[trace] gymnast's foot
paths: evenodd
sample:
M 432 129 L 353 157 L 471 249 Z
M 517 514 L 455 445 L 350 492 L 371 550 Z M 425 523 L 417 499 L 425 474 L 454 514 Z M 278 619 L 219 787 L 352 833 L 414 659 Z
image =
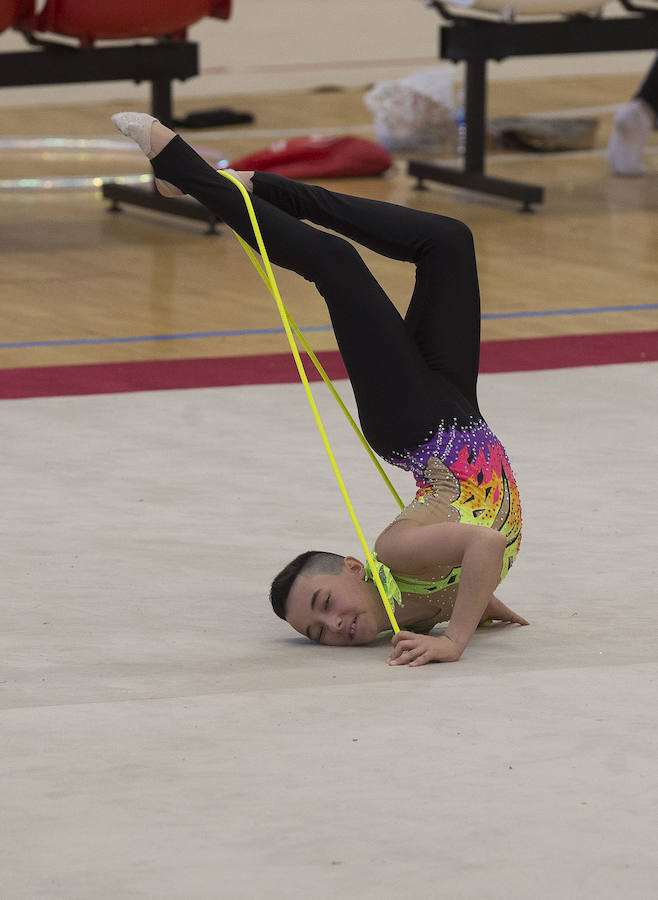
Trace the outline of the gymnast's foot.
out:
M 649 106 L 639 97 L 619 109 L 615 117 L 613 131 L 608 145 L 606 157 L 610 168 L 615 174 L 630 176 L 643 174 L 646 170 L 641 161 L 642 154 L 649 139 L 655 115 Z
M 150 161 L 176 136 L 173 131 L 148 114 L 135 112 L 123 112 L 114 114 L 111 118 L 118 130 L 135 141 Z M 183 195 L 183 191 L 168 182 L 161 179 L 155 178 L 155 186 L 164 197 L 174 197 Z
M 253 185 L 252 178 L 255 173 L 252 171 L 237 171 L 231 168 L 228 168 L 220 171 L 225 171 L 241 182 L 244 187 L 250 192 L 253 192 Z

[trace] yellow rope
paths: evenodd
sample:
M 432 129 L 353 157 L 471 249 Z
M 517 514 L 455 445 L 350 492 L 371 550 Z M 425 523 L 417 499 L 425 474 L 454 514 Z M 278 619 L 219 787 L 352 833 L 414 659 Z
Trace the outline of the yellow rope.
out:
M 389 619 L 395 633 L 399 633 L 399 627 L 370 550 L 364 536 L 341 475 L 314 399 L 291 328 L 292 324 L 328 387 L 331 383 L 290 317 L 284 305 L 274 276 L 249 194 L 240 181 L 225 171 L 219 169 L 219 174 L 231 181 L 240 191 L 245 203 L 263 262 L 265 271 L 261 267 L 249 246 L 236 234 L 247 254 L 263 279 L 275 300 L 298 372 L 334 473 L 355 529 L 364 551 Z M 367 443 L 331 384 L 332 392 L 360 438 L 400 505 L 403 506 L 402 502 L 379 465 Z

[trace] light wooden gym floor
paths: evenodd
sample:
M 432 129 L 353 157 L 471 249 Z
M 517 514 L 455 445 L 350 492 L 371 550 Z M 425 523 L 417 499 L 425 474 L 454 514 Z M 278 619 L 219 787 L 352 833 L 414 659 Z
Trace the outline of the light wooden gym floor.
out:
M 285 351 L 284 336 L 256 333 L 277 326 L 277 311 L 227 229 L 218 237 L 203 236 L 204 226 L 127 207 L 121 215 L 111 215 L 98 191 L 3 191 L 0 219 L 4 234 L 1 311 L 5 326 L 0 356 L 0 368 L 130 360 L 226 356 Z M 463 218 L 475 233 L 483 301 L 483 340 L 655 329 L 656 310 L 633 309 L 654 302 L 658 270 L 654 211 L 658 203 L 658 161 L 655 136 L 646 158 L 651 175 L 632 179 L 611 178 L 603 156 L 612 121 L 612 111 L 601 114 L 594 151 L 549 155 L 491 150 L 488 163 L 489 172 L 546 185 L 546 203 L 532 215 L 518 214 L 513 203 L 434 185 L 419 193 L 405 171 L 403 153 L 389 177 L 326 181 L 333 188 Z M 211 159 L 235 157 L 270 144 L 282 133 L 363 127 L 358 133 L 369 138 L 371 117 L 362 100 L 363 89 L 348 88 L 331 93 L 303 92 L 230 96 L 230 106 L 255 113 L 255 125 L 184 134 Z M 633 94 L 637 76 L 627 75 L 491 83 L 490 116 L 604 107 Z M 52 149 L 2 152 L 5 179 L 146 173 L 149 167 L 139 152 Z M 4 135 L 103 138 L 125 144 L 109 121 L 110 114 L 131 100 L 88 106 L 0 108 L 0 127 Z M 292 314 L 301 325 L 329 327 L 328 314 L 307 284 L 289 273 L 280 273 L 281 289 Z M 411 269 L 364 251 L 364 256 L 400 308 L 404 309 L 411 290 Z M 211 104 L 208 97 L 177 102 L 177 115 Z M 335 346 L 329 330 L 310 334 L 312 346 L 322 349 Z M 236 332 L 247 334 L 191 339 L 185 334 Z M 168 339 L 120 342 L 163 334 Z M 564 315 L 535 315 L 563 310 Z M 486 318 L 517 313 L 518 317 Z

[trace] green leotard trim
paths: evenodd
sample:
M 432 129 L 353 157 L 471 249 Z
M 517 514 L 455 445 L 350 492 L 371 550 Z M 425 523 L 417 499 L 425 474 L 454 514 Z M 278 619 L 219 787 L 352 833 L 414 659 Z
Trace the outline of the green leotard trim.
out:
M 376 553 L 372 550 L 371 555 L 377 567 L 377 571 L 389 601 L 402 608 L 403 604 L 401 596 L 402 592 L 420 595 L 428 595 L 441 591 L 448 587 L 459 583 L 461 574 L 461 566 L 455 566 L 448 575 L 441 579 L 432 581 L 427 581 L 399 574 L 393 575 L 388 567 L 379 560 Z M 516 554 L 517 546 L 516 541 L 505 548 L 500 579 L 502 581 L 509 570 Z M 365 569 L 365 580 L 375 581 L 370 564 L 366 562 Z
M 389 602 L 394 603 L 402 608 L 403 604 L 401 596 L 402 592 L 423 595 L 433 594 L 459 582 L 462 567 L 455 567 L 448 576 L 438 580 L 427 581 L 402 575 L 393 575 L 388 567 L 379 560 L 376 553 L 372 552 L 372 558 L 376 565 L 378 574 L 386 592 Z M 366 581 L 373 581 L 374 577 L 369 562 L 365 567 L 365 575 Z

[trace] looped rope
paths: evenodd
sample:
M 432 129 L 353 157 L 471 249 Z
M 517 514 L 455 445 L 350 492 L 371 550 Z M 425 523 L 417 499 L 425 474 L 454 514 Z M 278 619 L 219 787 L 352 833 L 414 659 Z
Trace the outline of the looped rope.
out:
M 322 379 L 332 393 L 393 496 L 400 507 L 404 505 L 354 420 L 345 406 L 327 375 L 284 305 L 273 273 L 249 193 L 238 179 L 225 171 L 217 170 L 219 174 L 231 181 L 240 191 L 244 200 L 265 270 L 261 266 L 250 247 L 238 234 L 234 233 L 275 300 L 298 372 L 330 462 L 356 532 L 365 553 L 367 561 L 394 632 L 398 634 L 400 630 L 372 554 L 368 546 L 341 475 L 314 399 L 293 334 L 294 330 Z

